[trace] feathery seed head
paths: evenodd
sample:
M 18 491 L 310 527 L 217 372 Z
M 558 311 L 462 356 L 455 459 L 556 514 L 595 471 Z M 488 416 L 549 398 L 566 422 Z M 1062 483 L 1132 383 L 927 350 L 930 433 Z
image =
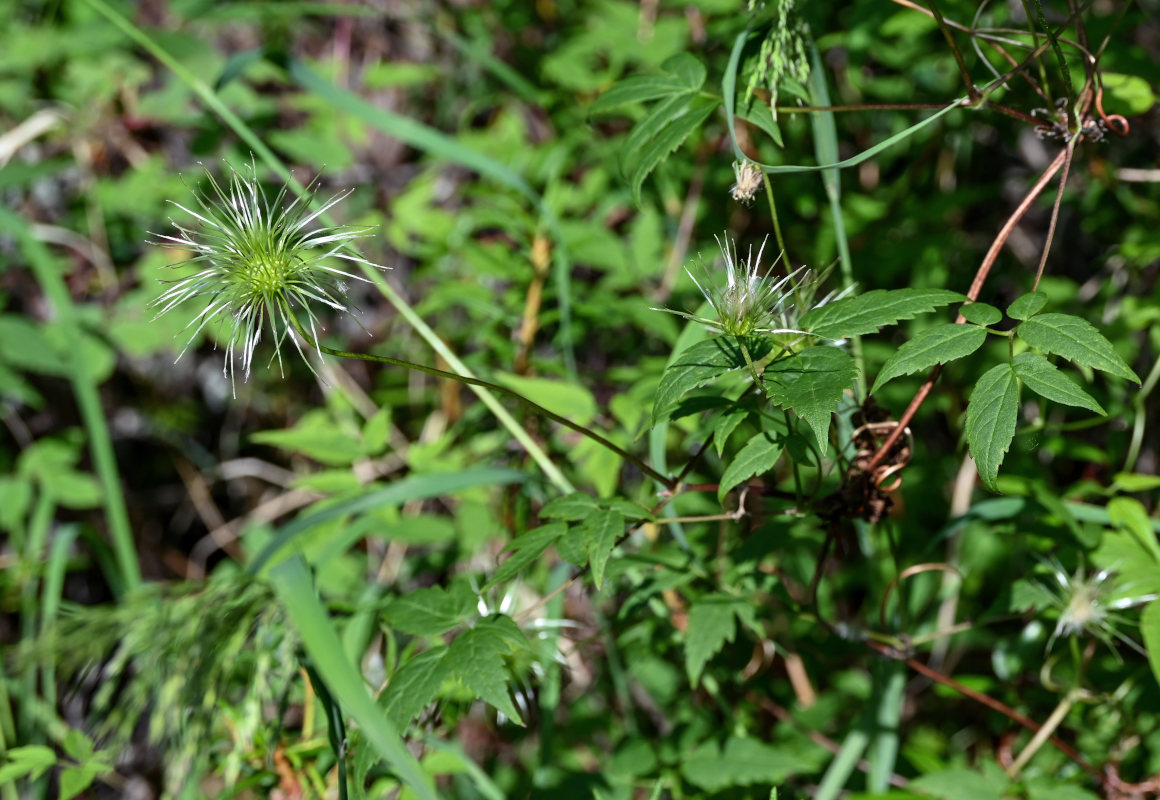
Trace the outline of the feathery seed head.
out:
M 318 321 L 312 306 L 316 302 L 343 313 L 352 313 L 346 297 L 346 279 L 367 282 L 365 278 L 335 267 L 335 259 L 385 269 L 357 255 L 350 241 L 370 235 L 371 228 L 344 226 L 312 226 L 313 222 L 351 193 L 343 191 L 312 211 L 312 188 L 286 205 L 287 187 L 283 186 L 271 203 L 258 183 L 254 164 L 243 174 L 229 165 L 230 175 L 224 186 L 206 169 L 210 191 L 192 190 L 198 211 L 172 203 L 200 223 L 191 229 L 173 220 L 178 235 L 156 235 L 155 245 L 188 250 L 192 255 L 168 267 L 196 266 L 195 274 L 176 280 L 154 303 L 159 316 L 191 300 L 205 300 L 205 308 L 190 322 L 197 325 L 179 359 L 199 332 L 214 320 L 228 331 L 223 371 L 234 384 L 236 347 L 245 381 L 249 378 L 255 349 L 265 329 L 269 330 L 280 369 L 282 342 L 288 338 L 309 366 L 295 330 L 298 321 L 295 314 L 301 311 L 316 342 Z

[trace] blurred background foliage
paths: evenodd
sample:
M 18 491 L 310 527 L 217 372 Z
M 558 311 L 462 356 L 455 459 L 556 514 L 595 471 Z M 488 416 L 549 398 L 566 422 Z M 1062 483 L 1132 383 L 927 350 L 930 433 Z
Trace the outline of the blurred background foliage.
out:
M 1043 3 L 1053 27 L 1078 12 L 1104 78 L 1106 110 L 1129 119 L 1131 134 L 1076 148 L 1042 285 L 1052 309 L 1085 317 L 1108 337 L 1146 386 L 1084 375 L 1107 419 L 1028 402 L 995 497 L 977 487 L 958 434 L 972 385 L 1007 349 L 1000 343 L 947 368 L 913 424 L 915 454 L 886 521 L 859 529 L 827 569 L 816 569 L 825 538 L 817 516 L 758 505 L 744 520 L 643 525 L 607 565 L 601 592 L 584 580 L 555 595 L 583 562 L 559 544 L 498 585 L 487 585 L 511 539 L 554 517 L 540 512 L 561 490 L 467 388 L 420 373 L 350 361 L 261 366 L 234 397 L 221 369 L 223 335 L 210 326 L 175 364 L 188 316 L 151 317 L 175 253 L 146 245 L 209 171 L 254 161 L 273 189 L 281 183 L 243 129 L 324 196 L 351 187 L 340 222 L 378 228 L 363 254 L 391 268 L 385 281 L 474 372 L 519 391 L 675 474 L 705 441 L 697 414 L 649 433 L 653 394 L 685 323 L 655 307 L 694 311 L 702 298 L 682 267 L 701 256 L 711 265 L 722 230 L 744 249 L 774 232 L 763 196 L 749 206 L 731 200 L 733 152 L 719 107 L 632 192 L 630 136 L 645 107 L 592 116 L 591 103 L 620 79 L 659 72 L 669 57 L 689 52 L 708 68 L 703 95 L 718 98 L 732 45 L 752 13 L 736 0 L 296 3 L 276 2 L 10 0 L 0 5 L 0 521 L 0 634 L 7 653 L 0 706 L 0 796 L 339 796 L 387 796 L 404 775 L 362 719 L 336 737 L 344 712 L 315 670 L 310 631 L 281 611 L 291 579 L 253 565 L 281 541 L 303 553 L 345 656 L 362 671 L 387 718 L 446 797 L 746 797 L 918 796 L 957 799 L 1135 797 L 1160 793 L 1160 692 L 1147 658 L 1106 631 L 1142 641 L 1136 609 L 1048 643 L 1077 586 L 1092 586 L 1106 606 L 1160 592 L 1156 548 L 1160 412 L 1154 392 L 1160 339 L 1160 8 L 1154 0 Z M 816 172 L 772 176 L 789 265 L 831 266 L 846 236 L 859 290 L 929 287 L 964 291 L 999 229 L 1062 144 L 987 106 L 957 110 L 841 176 L 841 233 Z M 800 3 L 792 18 L 816 45 L 834 105 L 948 104 L 964 92 L 957 65 L 933 17 L 904 3 Z M 517 408 L 518 421 L 572 484 L 618 515 L 657 505 L 657 486 L 592 442 Z M 356 318 L 327 320 L 326 344 L 447 367 L 376 286 L 353 284 Z M 765 164 L 815 164 L 810 115 L 796 113 L 801 85 L 781 85 L 777 143 L 757 101 L 737 130 L 743 151 Z M 1003 308 L 1030 289 L 1051 221 L 1051 188 L 1012 234 L 980 299 Z M 1012 771 L 1032 737 L 1009 718 L 868 648 L 875 630 L 915 645 L 915 658 L 1044 725 L 1050 716 L 1069 751 L 1045 745 Z M 833 114 L 843 159 L 911 126 L 930 110 L 872 108 Z M 1034 3 L 942 1 L 944 17 L 1025 41 Z M 903 342 L 943 317 L 930 316 L 864 341 L 869 378 Z M 994 99 L 1044 120 L 1054 111 L 1025 82 L 1014 81 Z M 916 375 L 889 383 L 875 400 L 897 418 L 922 380 Z M 719 515 L 714 491 L 677 496 L 666 514 Z M 1000 59 L 958 34 L 969 71 L 981 85 Z M 157 53 L 166 53 L 237 117 L 232 124 Z M 716 482 L 723 453 L 710 448 L 687 479 Z M 1050 51 L 1027 74 L 1065 91 Z M 1099 570 L 1116 570 L 1115 597 L 1104 595 Z M 904 572 L 923 563 L 951 564 L 955 572 Z M 1068 50 L 1075 90 L 1083 79 L 1082 60 Z

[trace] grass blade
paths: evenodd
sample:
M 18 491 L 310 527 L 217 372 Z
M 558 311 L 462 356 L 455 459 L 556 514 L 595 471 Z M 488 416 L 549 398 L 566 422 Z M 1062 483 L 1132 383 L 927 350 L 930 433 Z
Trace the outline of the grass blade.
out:
M 358 725 L 362 733 L 406 786 L 423 800 L 438 800 L 438 796 L 429 778 L 409 751 L 393 725 L 382 713 L 368 691 L 362 676 L 346 657 L 326 611 L 316 596 L 313 582 L 303 558 L 295 557 L 280 563 L 271 570 L 272 583 L 291 620 L 297 628 L 313 668 L 325 683 L 334 699 Z

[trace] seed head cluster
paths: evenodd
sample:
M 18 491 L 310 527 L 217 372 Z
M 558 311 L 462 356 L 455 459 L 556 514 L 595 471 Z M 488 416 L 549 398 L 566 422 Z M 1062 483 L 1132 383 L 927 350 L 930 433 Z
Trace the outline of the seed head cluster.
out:
M 205 301 L 205 306 L 186 328 L 196 325 L 179 359 L 201 330 L 214 321 L 226 332 L 227 342 L 222 372 L 235 382 L 235 363 L 239 360 L 244 380 L 248 380 L 256 347 L 266 329 L 274 341 L 274 359 L 282 366 L 281 347 L 287 337 L 309 366 L 296 331 L 300 311 L 316 343 L 318 319 L 312 307 L 316 302 L 341 313 L 353 313 L 346 296 L 346 279 L 363 281 L 367 279 L 335 267 L 335 259 L 385 269 L 361 257 L 351 246 L 351 241 L 370 235 L 371 228 L 346 226 L 313 226 L 316 220 L 351 193 L 348 189 L 315 208 L 311 189 L 286 204 L 287 188 L 283 186 L 272 202 L 265 195 L 252 164 L 244 174 L 230 165 L 225 186 L 206 169 L 209 191 L 193 190 L 196 210 L 177 203 L 172 203 L 199 223 L 194 228 L 172 221 L 179 235 L 156 235 L 155 245 L 185 249 L 192 255 L 172 264 L 170 268 L 196 267 L 196 273 L 176 280 L 154 303 L 160 316 L 190 301 Z

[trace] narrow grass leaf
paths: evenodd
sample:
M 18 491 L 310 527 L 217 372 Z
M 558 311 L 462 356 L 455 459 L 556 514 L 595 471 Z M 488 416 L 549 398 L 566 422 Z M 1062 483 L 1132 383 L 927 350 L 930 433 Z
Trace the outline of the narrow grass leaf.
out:
M 1057 313 L 1039 314 L 1025 321 L 1017 327 L 1017 335 L 1031 346 L 1046 353 L 1062 356 L 1080 365 L 1103 371 L 1113 375 L 1140 383 L 1140 379 L 1115 351 L 1111 343 L 1092 325 L 1080 317 Z
M 970 324 L 943 323 L 923 331 L 901 346 L 885 363 L 874 384 L 871 391 L 876 392 L 889 381 L 897 377 L 914 373 L 967 356 L 976 351 L 986 341 L 987 333 L 983 328 Z
M 999 468 L 1014 436 L 1018 416 L 1019 382 L 1011 365 L 1004 363 L 994 367 L 983 375 L 972 393 L 967 411 L 966 435 L 970 452 L 976 463 L 979 475 L 986 486 L 994 491 Z
M 895 324 L 900 320 L 911 319 L 918 315 L 955 302 L 961 302 L 967 299 L 965 295 L 951 290 L 906 288 L 897 290 L 874 290 L 828 304 L 807 313 L 800 319 L 802 328 L 825 338 L 838 339 L 874 333 L 882 326 Z
M 1016 375 L 1028 388 L 1047 399 L 1067 405 L 1084 408 L 1106 416 L 1104 409 L 1085 391 L 1067 375 L 1061 371 L 1044 356 L 1036 353 L 1024 352 L 1015 357 L 1013 364 Z
M 315 669 L 328 686 L 335 700 L 357 723 L 369 743 L 387 762 L 402 782 L 423 800 L 437 800 L 438 796 L 431 781 L 405 746 L 394 724 L 385 716 L 374 702 L 359 671 L 346 657 L 328 614 L 319 601 L 305 561 L 298 556 L 281 562 L 271 570 L 272 583 L 283 605 L 298 631 L 306 651 Z

